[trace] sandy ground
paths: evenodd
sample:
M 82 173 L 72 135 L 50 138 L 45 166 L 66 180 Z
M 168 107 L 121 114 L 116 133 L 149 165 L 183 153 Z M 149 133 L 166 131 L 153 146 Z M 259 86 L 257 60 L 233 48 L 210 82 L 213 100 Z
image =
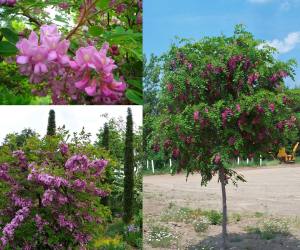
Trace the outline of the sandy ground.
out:
M 239 183 L 237 188 L 231 184 L 227 185 L 227 195 L 228 211 L 240 213 L 255 213 L 260 212 L 270 216 L 293 218 L 300 216 L 300 164 L 296 165 L 280 165 L 280 167 L 250 168 L 237 169 L 237 171 L 243 175 L 247 181 L 246 183 Z M 144 215 L 145 227 L 147 231 L 147 219 L 158 218 L 162 211 L 166 209 L 170 203 L 183 207 L 221 210 L 221 198 L 220 185 L 215 177 L 205 188 L 200 185 L 200 175 L 196 175 L 190 176 L 186 182 L 185 176 L 181 174 L 176 176 L 166 175 L 144 176 Z M 264 247 L 254 246 L 258 249 L 300 249 L 300 232 L 295 234 L 290 247 L 282 247 L 282 239 L 277 239 L 277 245 L 263 246 Z M 197 244 L 194 238 L 199 238 L 196 234 L 189 230 L 183 225 L 177 225 L 179 233 L 184 237 L 185 232 L 187 241 Z M 240 232 L 240 225 L 229 225 L 229 233 L 242 234 L 235 236 L 246 238 L 250 235 L 240 236 L 245 232 Z M 217 241 L 221 231 L 218 227 L 216 230 L 212 230 L 206 238 L 210 237 L 213 241 Z M 255 243 L 256 239 L 247 239 L 251 245 L 244 249 L 252 249 L 251 240 Z M 185 246 L 179 249 L 201 249 L 190 245 L 189 248 Z M 149 246 L 143 249 L 151 249 Z M 288 238 L 283 240 L 287 242 Z M 231 248 L 235 250 L 240 248 Z

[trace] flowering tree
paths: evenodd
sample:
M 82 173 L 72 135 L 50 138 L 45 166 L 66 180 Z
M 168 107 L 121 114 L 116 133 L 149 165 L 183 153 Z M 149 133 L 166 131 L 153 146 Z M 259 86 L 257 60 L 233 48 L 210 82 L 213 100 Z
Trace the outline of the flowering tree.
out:
M 184 44 L 179 47 L 173 45 L 168 53 L 162 57 L 163 65 L 163 75 L 161 87 L 161 112 L 156 121 L 156 130 L 153 134 L 152 146 L 155 152 L 163 151 L 166 157 L 171 157 L 178 163 L 174 166 L 179 171 L 183 168 L 187 170 L 187 175 L 194 172 L 200 173 L 202 178 L 202 185 L 206 185 L 217 174 L 222 187 L 223 207 L 223 248 L 226 248 L 227 236 L 226 226 L 227 222 L 226 187 L 230 179 L 235 185 L 239 180 L 245 181 L 242 176 L 230 168 L 231 160 L 238 156 L 251 159 L 259 155 L 266 156 L 272 151 L 277 149 L 296 130 L 295 126 L 296 118 L 291 112 L 288 99 L 285 93 L 284 78 L 288 76 L 293 78 L 295 61 L 282 62 L 273 57 L 274 49 L 257 40 L 241 26 L 237 26 L 232 37 L 219 36 L 221 37 L 204 38 L 196 43 L 184 40 Z
M 16 62 L 19 67 L 20 73 L 28 77 L 28 81 L 32 84 L 32 94 L 39 96 L 51 96 L 52 104 L 115 104 L 132 103 L 141 104 L 142 100 L 141 80 L 142 70 L 142 55 L 141 25 L 142 1 L 136 0 L 109 1 L 105 0 L 86 0 L 82 1 L 67 1 L 58 3 L 50 1 L 1 1 L 1 18 L 7 25 L 1 28 L 0 45 L 0 56 L 10 58 L 5 60 L 13 64 L 12 60 L 16 54 Z M 55 21 L 48 18 L 49 13 L 56 14 Z
M 11 156 L 9 147 L 5 145 L 1 147 L 0 159 L 1 213 L 0 249 L 14 248 L 31 249 L 94 249 L 92 241 L 100 235 L 107 219 L 110 215 L 110 210 L 101 204 L 101 198 L 109 195 L 109 190 L 105 183 L 105 174 L 108 161 L 104 159 L 99 159 L 99 154 L 106 155 L 104 151 L 97 151 L 84 144 L 68 144 L 60 141 L 60 136 L 52 137 L 48 136 L 41 140 L 33 135 L 21 150 L 13 151 Z

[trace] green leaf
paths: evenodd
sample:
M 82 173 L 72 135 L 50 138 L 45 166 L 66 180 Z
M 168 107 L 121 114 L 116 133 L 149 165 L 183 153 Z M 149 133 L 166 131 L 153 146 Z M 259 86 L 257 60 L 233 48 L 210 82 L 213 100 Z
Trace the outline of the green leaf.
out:
M 133 54 L 141 61 L 143 60 L 142 52 L 141 54 L 139 51 L 140 50 L 130 49 L 132 48 L 127 48 L 127 50 Z
M 130 89 L 129 88 L 126 92 L 126 97 L 132 102 L 136 104 L 142 105 L 143 103 L 142 94 L 134 90 Z
M 4 56 L 8 56 L 15 55 L 17 53 L 17 49 L 15 45 L 13 45 L 10 43 L 6 41 L 1 41 L 0 44 L 0 55 Z
M 110 0 L 99 0 L 96 5 L 97 5 L 97 7 L 101 8 L 99 9 L 104 9 L 108 8 Z
M 98 26 L 91 26 L 89 29 L 89 33 L 90 35 L 95 37 L 98 36 L 99 36 L 103 33 L 103 29 Z
M 10 43 L 15 44 L 18 42 L 19 38 L 18 36 L 15 32 L 8 28 L 1 28 L 1 32 L 2 34 Z
M 129 85 L 133 86 L 141 90 L 143 89 L 142 82 L 139 80 L 129 80 L 131 81 L 127 81 Z

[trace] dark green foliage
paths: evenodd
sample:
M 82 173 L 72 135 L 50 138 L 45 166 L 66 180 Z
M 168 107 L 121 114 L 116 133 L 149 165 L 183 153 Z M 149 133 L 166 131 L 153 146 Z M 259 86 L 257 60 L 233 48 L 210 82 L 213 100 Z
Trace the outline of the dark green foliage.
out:
M 31 89 L 30 85 L 26 76 L 21 76 L 18 72 L 17 67 L 15 63 L 9 63 L 9 64 L 4 61 L 0 62 L 0 104 L 3 105 L 27 104 L 29 104 L 32 98 L 31 93 Z
M 49 113 L 48 122 L 47 131 L 47 135 L 51 136 L 55 135 L 56 131 L 55 115 L 55 111 L 54 110 L 50 110 Z
M 133 143 L 133 126 L 132 113 L 130 108 L 128 108 L 127 122 L 126 127 L 125 147 L 124 164 L 124 175 L 125 173 L 124 182 L 124 214 L 123 219 L 125 223 L 129 223 L 132 219 L 133 213 L 133 199 L 134 177 L 134 164 Z
M 107 150 L 109 150 L 109 127 L 107 123 L 105 123 L 104 126 L 102 138 L 102 146 Z

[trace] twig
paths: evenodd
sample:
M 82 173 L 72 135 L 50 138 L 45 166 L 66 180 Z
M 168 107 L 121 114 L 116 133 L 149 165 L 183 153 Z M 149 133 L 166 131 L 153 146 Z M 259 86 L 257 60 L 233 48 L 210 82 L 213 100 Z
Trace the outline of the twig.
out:
M 81 26 L 85 23 L 87 16 L 86 16 L 92 8 L 94 8 L 98 0 L 95 0 L 91 5 L 87 7 L 85 3 L 84 7 L 84 11 L 80 18 L 78 23 L 75 28 L 73 28 L 67 36 L 66 39 L 70 39 L 70 37 L 74 35 Z

